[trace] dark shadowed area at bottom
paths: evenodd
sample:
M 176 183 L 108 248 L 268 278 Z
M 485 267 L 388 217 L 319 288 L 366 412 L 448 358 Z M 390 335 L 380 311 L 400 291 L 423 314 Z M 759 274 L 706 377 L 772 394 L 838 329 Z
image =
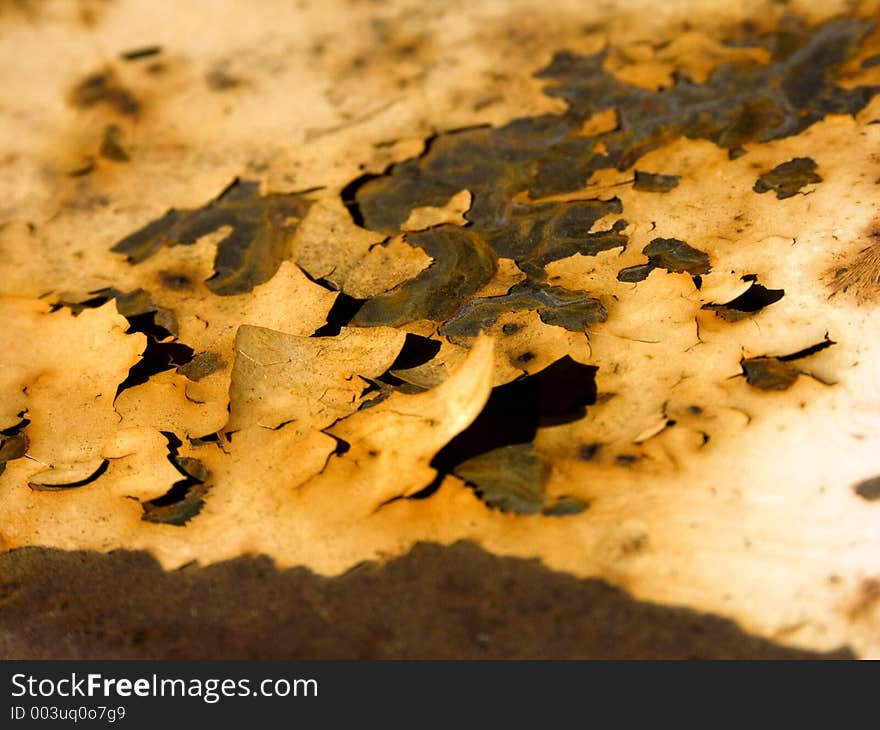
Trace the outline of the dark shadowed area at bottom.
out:
M 539 561 L 495 556 L 468 542 L 451 545 L 417 544 L 409 554 L 384 564 L 366 563 L 338 577 L 320 577 L 303 568 L 278 570 L 269 559 L 244 557 L 204 567 L 192 565 L 166 573 L 147 553 L 122 551 L 105 554 L 26 547 L 0 555 L 0 657 L 27 659 L 76 658 L 261 658 L 265 659 L 326 658 L 850 658 L 845 649 L 827 655 L 800 651 L 743 633 L 734 622 L 716 616 L 637 600 L 597 579 L 581 579 L 545 568 Z

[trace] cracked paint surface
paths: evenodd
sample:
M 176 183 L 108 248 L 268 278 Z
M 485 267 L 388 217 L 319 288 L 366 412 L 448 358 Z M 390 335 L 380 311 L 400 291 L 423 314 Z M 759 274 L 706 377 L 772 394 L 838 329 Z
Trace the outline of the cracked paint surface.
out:
M 880 78 L 876 6 L 763 5 L 708 10 L 696 2 L 674 3 L 648 20 L 633 7 L 543 9 L 530 2 L 423 8 L 400 1 L 380 10 L 351 6 L 363 23 L 348 37 L 321 35 L 326 8 L 292 8 L 269 40 L 231 22 L 196 45 L 184 35 L 189 9 L 178 29 L 141 24 L 154 38 L 132 37 L 146 5 L 118 1 L 88 30 L 61 3 L 43 6 L 34 24 L 7 10 L 0 18 L 16 42 L 58 43 L 70 61 L 42 60 L 43 83 L 4 78 L 10 110 L 0 122 L 18 146 L 0 149 L 10 182 L 0 183 L 0 469 L 0 546 L 147 550 L 166 568 L 257 554 L 333 576 L 364 560 L 392 560 L 420 541 L 470 541 L 495 554 L 539 559 L 552 569 L 606 580 L 643 599 L 718 613 L 769 639 L 821 652 L 845 646 L 866 657 L 880 654 L 873 594 L 880 521 L 875 499 L 880 350 L 876 345 L 880 158 Z M 110 60 L 86 48 L 89 33 L 120 49 Z M 295 83 L 297 98 L 277 93 Z

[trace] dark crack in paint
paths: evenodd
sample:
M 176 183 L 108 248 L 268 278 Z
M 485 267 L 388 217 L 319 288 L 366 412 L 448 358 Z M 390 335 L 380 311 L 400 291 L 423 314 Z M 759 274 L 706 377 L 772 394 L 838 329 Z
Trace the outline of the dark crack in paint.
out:
M 190 361 L 177 367 L 176 371 L 190 380 L 197 382 L 203 378 L 223 369 L 227 364 L 219 354 L 212 352 L 201 352 L 194 355 Z
M 527 280 L 512 287 L 506 295 L 473 299 L 460 310 L 456 315 L 440 328 L 439 332 L 453 341 L 461 342 L 476 335 L 496 321 L 501 314 L 512 311 L 535 310 L 543 322 L 562 327 L 572 331 L 585 331 L 593 324 L 606 321 L 607 313 L 601 302 L 585 292 L 580 292 Z
M 742 373 L 750 385 L 763 390 L 776 391 L 786 390 L 793 385 L 799 376 L 812 374 L 795 363 L 836 344 L 836 343 L 826 336 L 822 342 L 791 354 L 780 356 L 765 356 L 741 359 Z
M 30 422 L 27 418 L 23 418 L 24 412 L 18 415 L 23 420 L 9 428 L 0 430 L 0 475 L 5 471 L 7 462 L 21 458 L 26 455 L 29 445 L 29 440 L 25 430 Z
M 532 443 L 502 446 L 467 460 L 455 468 L 454 473 L 473 487 L 480 498 L 489 506 L 502 511 L 523 514 L 535 514 L 541 512 L 546 499 L 544 486 L 549 475 L 550 465 L 536 454 Z
M 63 299 L 56 301 L 52 306 L 52 312 L 66 306 L 76 316 L 86 309 L 100 307 L 112 299 L 115 300 L 117 311 L 124 317 L 130 320 L 136 317 L 142 317 L 139 321 L 143 323 L 148 315 L 151 319 L 151 333 L 160 339 L 178 334 L 178 324 L 173 312 L 154 303 L 149 293 L 141 288 L 126 292 L 113 288 L 107 288 L 88 292 L 88 298 L 75 301 Z
M 137 61 L 146 58 L 150 58 L 161 53 L 162 49 L 161 46 L 155 45 L 150 45 L 131 49 L 120 53 L 120 58 L 125 61 Z
M 367 300 L 354 317 L 351 324 L 362 326 L 379 325 L 397 326 L 418 319 L 444 320 L 454 315 L 460 303 L 468 298 L 489 281 L 496 269 L 495 259 L 485 242 L 468 229 L 449 224 L 406 236 L 407 242 L 424 250 L 434 261 L 426 270 L 387 293 Z
M 867 501 L 872 502 L 880 500 L 880 476 L 876 476 L 862 481 L 853 486 L 853 490 L 858 496 Z
M 84 487 L 93 483 L 99 479 L 108 469 L 110 463 L 108 459 L 103 459 L 98 467 L 90 474 L 82 479 L 72 482 L 64 483 L 46 484 L 28 481 L 28 486 L 35 491 L 40 491 L 55 492 Z
M 175 482 L 166 494 L 142 504 L 143 513 L 141 519 L 146 522 L 183 526 L 200 512 L 204 505 L 204 497 L 211 488 L 207 482 L 211 474 L 198 458 L 180 456 L 178 452 L 182 442 L 171 432 L 162 432 L 168 442 L 168 459 L 183 478 Z
M 455 468 L 454 473 L 473 487 L 477 495 L 489 506 L 500 511 L 526 515 L 531 514 L 542 514 L 546 516 L 567 516 L 582 513 L 587 507 L 586 502 L 571 497 L 551 498 L 546 493 L 545 486 L 550 474 L 551 465 L 537 453 L 532 443 L 503 446 L 467 460 Z
M 535 451 L 533 443 L 539 428 L 573 421 L 584 416 L 588 406 L 596 402 L 596 367 L 582 364 L 565 355 L 539 372 L 493 388 L 486 406 L 470 426 L 448 443 L 434 458 L 431 465 L 439 471 L 435 486 L 442 480 L 443 475 L 451 472 L 466 480 L 486 503 L 493 507 L 522 514 L 536 514 L 557 504 L 545 495 L 544 490 L 547 474 L 547 465 Z M 560 508 L 554 515 L 576 514 L 571 503 L 567 511 Z
M 617 279 L 623 282 L 635 283 L 644 280 L 655 269 L 663 269 L 672 273 L 688 273 L 694 276 L 710 273 L 711 268 L 708 254 L 692 247 L 683 241 L 672 238 L 655 238 L 643 249 L 643 253 L 649 258 L 647 263 L 625 268 L 618 273 Z
M 798 367 L 774 357 L 757 357 L 742 360 L 741 364 L 747 381 L 751 386 L 764 390 L 774 390 L 778 391 L 785 390 L 792 386 L 802 372 Z
M 634 182 L 633 186 L 635 190 L 643 192 L 654 192 L 663 193 L 671 190 L 678 186 L 680 180 L 679 176 L 645 172 L 645 171 L 636 170 L 634 174 Z
M 195 356 L 193 349 L 177 340 L 178 324 L 173 311 L 155 304 L 147 291 L 143 289 L 122 292 L 114 288 L 91 291 L 87 298 L 76 301 L 58 300 L 52 306 L 52 312 L 66 306 L 76 316 L 86 309 L 99 307 L 114 299 L 117 311 L 128 320 L 127 334 L 138 332 L 146 336 L 147 344 L 138 361 L 130 368 L 127 377 L 117 386 L 116 397 L 126 389 L 145 383 L 151 376 L 169 369 L 180 369 L 191 363 Z M 195 373 L 205 369 L 209 363 L 204 360 L 193 366 L 191 372 Z
M 184 365 L 191 362 L 195 354 L 192 348 L 176 340 L 176 328 L 173 333 L 164 324 L 164 319 L 160 316 L 165 310 L 155 310 L 151 308 L 135 314 L 127 313 L 124 304 L 120 312 L 130 322 L 126 333 L 140 332 L 146 336 L 146 346 L 139 360 L 130 368 L 127 377 L 118 385 L 115 398 L 126 389 L 145 383 L 152 375 Z M 137 311 L 142 308 L 146 294 L 139 291 L 134 293 L 139 295 L 135 300 Z M 176 327 L 176 320 L 170 322 Z M 120 308 L 118 298 L 116 308 Z M 147 306 L 150 300 L 146 299 Z
M 124 146 L 122 129 L 116 123 L 106 126 L 99 150 L 99 154 L 106 159 L 116 162 L 128 162 L 130 157 Z
M 258 182 L 237 180 L 216 199 L 200 209 L 190 210 L 170 210 L 163 216 L 113 245 L 113 251 L 127 255 L 129 263 L 136 264 L 147 259 L 165 246 L 192 245 L 202 237 L 228 226 L 232 230 L 218 243 L 213 275 L 205 283 L 215 294 L 230 295 L 243 293 L 268 280 L 275 274 L 281 262 L 290 258 L 292 250 L 292 239 L 298 223 L 307 213 L 313 201 L 299 193 L 260 195 Z
M 761 175 L 754 185 L 753 190 L 760 194 L 774 190 L 778 199 L 783 199 L 791 197 L 799 193 L 802 188 L 808 185 L 821 182 L 822 178 L 815 172 L 817 165 L 813 159 L 806 157 L 798 157 L 776 166 L 768 172 Z
M 110 69 L 88 75 L 75 86 L 70 95 L 70 102 L 75 106 L 82 109 L 89 109 L 102 105 L 109 107 L 119 114 L 128 117 L 136 116 L 141 108 L 141 104 L 134 94 L 123 86 L 113 70 Z
M 717 316 L 729 322 L 736 322 L 753 316 L 767 307 L 781 300 L 786 292 L 782 289 L 769 289 L 753 281 L 752 285 L 745 292 L 728 302 L 723 304 L 711 303 L 703 305 L 702 309 L 714 311 Z

